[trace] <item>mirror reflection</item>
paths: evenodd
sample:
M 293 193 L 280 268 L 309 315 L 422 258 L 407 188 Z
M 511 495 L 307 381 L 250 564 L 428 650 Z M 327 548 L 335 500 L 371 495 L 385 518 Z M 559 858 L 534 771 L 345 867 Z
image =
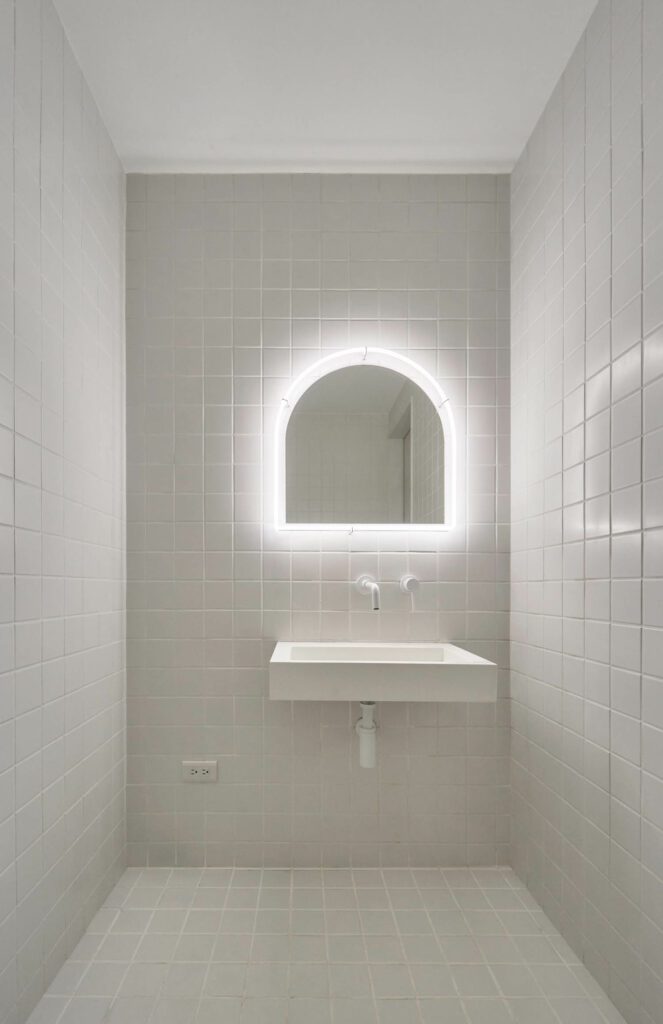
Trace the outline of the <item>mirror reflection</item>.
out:
M 372 365 L 356 365 L 331 372 L 312 385 L 299 400 L 289 419 L 286 437 L 286 521 L 290 523 L 407 524 L 439 524 L 444 522 L 444 437 L 439 412 L 422 389 L 406 377 L 390 369 Z

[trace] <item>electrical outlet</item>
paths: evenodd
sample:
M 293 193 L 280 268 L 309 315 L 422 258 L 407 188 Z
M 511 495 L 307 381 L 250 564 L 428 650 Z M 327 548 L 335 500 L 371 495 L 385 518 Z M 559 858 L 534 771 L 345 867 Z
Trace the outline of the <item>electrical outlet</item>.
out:
M 183 761 L 181 764 L 182 776 L 182 780 L 186 782 L 208 783 L 217 781 L 218 773 L 218 764 L 217 760 L 202 760 L 200 761 Z

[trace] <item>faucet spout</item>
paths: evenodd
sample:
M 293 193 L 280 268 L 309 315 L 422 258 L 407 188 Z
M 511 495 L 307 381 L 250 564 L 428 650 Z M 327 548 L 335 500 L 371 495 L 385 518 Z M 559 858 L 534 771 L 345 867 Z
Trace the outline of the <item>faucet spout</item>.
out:
M 370 591 L 372 603 L 372 610 L 376 611 L 380 611 L 380 591 L 379 586 L 376 582 L 372 582 L 367 585 L 367 589 Z
M 355 585 L 358 591 L 362 593 L 370 594 L 371 599 L 372 611 L 380 611 L 380 589 L 378 584 L 370 575 L 362 575 L 357 580 Z

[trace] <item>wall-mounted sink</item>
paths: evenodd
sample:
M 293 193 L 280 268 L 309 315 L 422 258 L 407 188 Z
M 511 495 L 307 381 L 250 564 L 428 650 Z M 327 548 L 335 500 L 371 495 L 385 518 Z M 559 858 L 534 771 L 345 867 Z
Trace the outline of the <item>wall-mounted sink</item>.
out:
M 496 700 L 497 686 L 497 669 L 495 664 L 454 645 L 447 643 L 280 642 L 276 645 L 270 661 L 270 699 L 340 701 L 492 702 Z

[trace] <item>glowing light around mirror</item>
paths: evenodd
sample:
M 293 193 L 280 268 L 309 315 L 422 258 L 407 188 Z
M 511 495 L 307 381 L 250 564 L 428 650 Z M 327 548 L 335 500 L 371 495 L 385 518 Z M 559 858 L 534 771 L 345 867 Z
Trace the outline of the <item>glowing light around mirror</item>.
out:
M 301 374 L 293 381 L 282 399 L 276 422 L 274 442 L 274 523 L 278 531 L 332 531 L 339 532 L 374 531 L 436 532 L 448 530 L 456 524 L 456 467 L 457 459 L 455 429 L 452 410 L 448 398 L 434 377 L 414 361 L 399 353 L 377 347 L 360 347 L 335 352 L 319 360 Z M 286 521 L 286 434 L 289 420 L 301 396 L 317 381 L 336 370 L 363 364 L 383 367 L 399 373 L 420 387 L 430 400 L 437 411 L 443 427 L 445 456 L 444 465 L 445 522 L 433 524 L 407 523 L 290 523 Z

